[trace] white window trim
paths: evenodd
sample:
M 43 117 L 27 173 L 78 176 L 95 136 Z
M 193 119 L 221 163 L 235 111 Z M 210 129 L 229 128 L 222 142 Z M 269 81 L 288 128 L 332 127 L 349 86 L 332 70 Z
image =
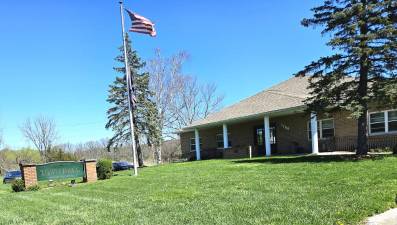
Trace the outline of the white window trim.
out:
M 388 116 L 388 112 L 395 111 L 397 111 L 397 109 L 392 109 L 388 110 L 384 110 L 371 112 L 368 112 L 367 116 L 368 126 L 368 134 L 371 136 L 383 135 L 388 134 L 396 134 L 397 132 L 397 131 L 389 131 L 389 125 Z M 385 128 L 385 132 L 378 132 L 372 133 L 371 130 L 371 124 L 370 117 L 372 114 L 376 114 L 377 113 L 384 113 L 384 120 Z
M 326 140 L 332 138 L 330 137 L 323 137 L 323 133 L 322 124 L 323 121 L 332 120 L 334 133 L 334 138 L 336 134 L 335 126 L 335 122 L 334 118 L 327 118 L 325 119 L 317 120 L 318 124 L 319 134 L 319 139 L 322 140 Z M 311 121 L 308 121 L 307 126 L 307 136 L 309 141 L 311 141 L 312 140 L 309 134 L 310 130 L 310 125 Z
M 217 149 L 226 149 L 223 147 L 218 147 L 218 136 L 222 136 L 222 144 L 223 142 L 223 133 L 218 133 L 220 134 L 216 134 L 216 139 Z M 228 146 L 227 150 L 228 149 L 232 148 L 232 145 L 229 145 L 232 144 L 231 139 L 230 141 L 231 134 L 232 133 L 228 132 L 228 139 L 229 143 L 228 142 Z
M 190 148 L 190 152 L 194 152 L 197 150 L 194 150 L 196 149 L 192 150 L 192 146 L 195 146 L 195 138 L 190 138 L 190 143 L 189 144 Z M 200 151 L 202 151 L 202 147 L 201 149 L 202 145 L 202 139 L 200 136 L 199 140 L 200 144 Z M 192 144 L 192 141 L 194 141 L 194 144 Z

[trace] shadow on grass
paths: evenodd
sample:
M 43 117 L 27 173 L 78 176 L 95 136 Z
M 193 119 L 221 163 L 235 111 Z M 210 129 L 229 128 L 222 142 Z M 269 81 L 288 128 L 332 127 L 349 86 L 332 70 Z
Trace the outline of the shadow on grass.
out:
M 386 155 L 378 155 L 374 156 L 374 155 L 369 156 L 359 157 L 355 155 L 337 155 L 319 156 L 308 155 L 304 156 L 277 156 L 269 158 L 260 158 L 254 159 L 236 160 L 231 162 L 238 163 L 261 163 L 276 164 L 299 163 L 319 163 L 340 162 L 357 162 L 365 160 L 381 160 L 387 157 L 393 157 Z

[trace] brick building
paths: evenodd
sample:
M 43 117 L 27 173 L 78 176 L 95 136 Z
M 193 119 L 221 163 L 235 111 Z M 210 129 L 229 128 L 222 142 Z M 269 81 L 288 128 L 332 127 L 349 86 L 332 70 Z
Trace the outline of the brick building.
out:
M 349 117 L 349 113 L 344 111 L 323 115 L 309 114 L 305 113 L 306 107 L 303 101 L 310 95 L 307 87 L 309 83 L 307 77 L 294 77 L 270 88 L 210 115 L 206 119 L 195 121 L 189 126 L 184 128 L 180 133 L 180 137 L 182 152 L 191 159 L 247 157 L 250 145 L 254 156 L 269 156 L 274 154 L 314 153 L 332 151 L 355 151 L 357 136 L 357 121 Z M 368 114 L 368 126 L 369 148 L 376 148 L 393 147 L 397 145 L 397 111 L 386 107 L 377 107 L 370 110 Z

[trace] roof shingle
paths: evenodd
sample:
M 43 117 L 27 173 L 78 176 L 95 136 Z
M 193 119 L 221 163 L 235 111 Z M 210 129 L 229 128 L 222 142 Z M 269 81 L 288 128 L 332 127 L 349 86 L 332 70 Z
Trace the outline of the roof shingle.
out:
M 293 77 L 283 82 L 243 100 L 235 104 L 225 108 L 215 113 L 210 114 L 207 118 L 195 121 L 189 126 L 183 129 L 187 129 L 205 125 L 209 125 L 215 123 L 242 118 L 259 114 L 264 114 L 269 112 L 282 110 L 302 106 L 304 105 L 303 101 L 309 96 L 309 91 L 307 88 L 309 84 L 308 77 Z

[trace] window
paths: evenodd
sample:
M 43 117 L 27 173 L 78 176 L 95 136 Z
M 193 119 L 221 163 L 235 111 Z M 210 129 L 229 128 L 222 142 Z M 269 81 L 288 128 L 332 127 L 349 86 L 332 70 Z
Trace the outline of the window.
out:
M 195 151 L 196 149 L 195 138 L 191 138 L 190 141 L 190 149 L 191 151 Z M 202 138 L 199 138 L 200 144 L 200 150 L 202 147 Z
M 334 119 L 325 119 L 323 120 L 318 120 L 317 122 L 318 134 L 320 139 L 324 139 L 331 138 L 335 136 Z M 311 139 L 311 121 L 309 121 L 308 124 L 308 137 L 310 141 Z
M 321 123 L 321 138 L 327 138 L 334 137 L 334 120 L 332 119 L 328 119 L 326 120 L 322 120 Z
M 216 136 L 217 148 L 224 148 L 223 134 L 217 134 Z M 229 147 L 233 146 L 231 144 L 230 136 L 231 136 L 229 132 L 228 134 L 228 147 Z
M 388 130 L 389 132 L 393 132 L 397 131 L 397 111 L 389 111 L 388 114 Z
M 272 144 L 276 144 L 276 137 L 275 132 L 276 134 L 276 128 L 274 127 L 270 127 L 270 143 Z
M 262 127 L 256 127 L 255 130 L 255 134 L 254 132 L 255 137 L 254 141 L 255 141 L 256 146 L 263 146 L 264 144 L 264 139 L 265 137 L 264 132 L 264 128 Z M 270 128 L 269 126 L 270 132 L 270 144 L 275 144 L 277 143 L 276 132 L 276 128 L 275 126 L 271 126 Z
M 264 137 L 263 128 L 257 128 L 256 131 L 256 145 L 259 146 L 263 146 L 264 142 Z
M 397 132 L 397 110 L 388 110 L 390 111 L 386 111 L 371 113 L 369 115 L 369 128 L 370 134 L 378 134 L 392 132 Z
M 383 112 L 379 112 L 381 113 L 376 113 L 370 114 L 370 133 L 383 133 L 386 131 L 385 118 L 385 113 Z

